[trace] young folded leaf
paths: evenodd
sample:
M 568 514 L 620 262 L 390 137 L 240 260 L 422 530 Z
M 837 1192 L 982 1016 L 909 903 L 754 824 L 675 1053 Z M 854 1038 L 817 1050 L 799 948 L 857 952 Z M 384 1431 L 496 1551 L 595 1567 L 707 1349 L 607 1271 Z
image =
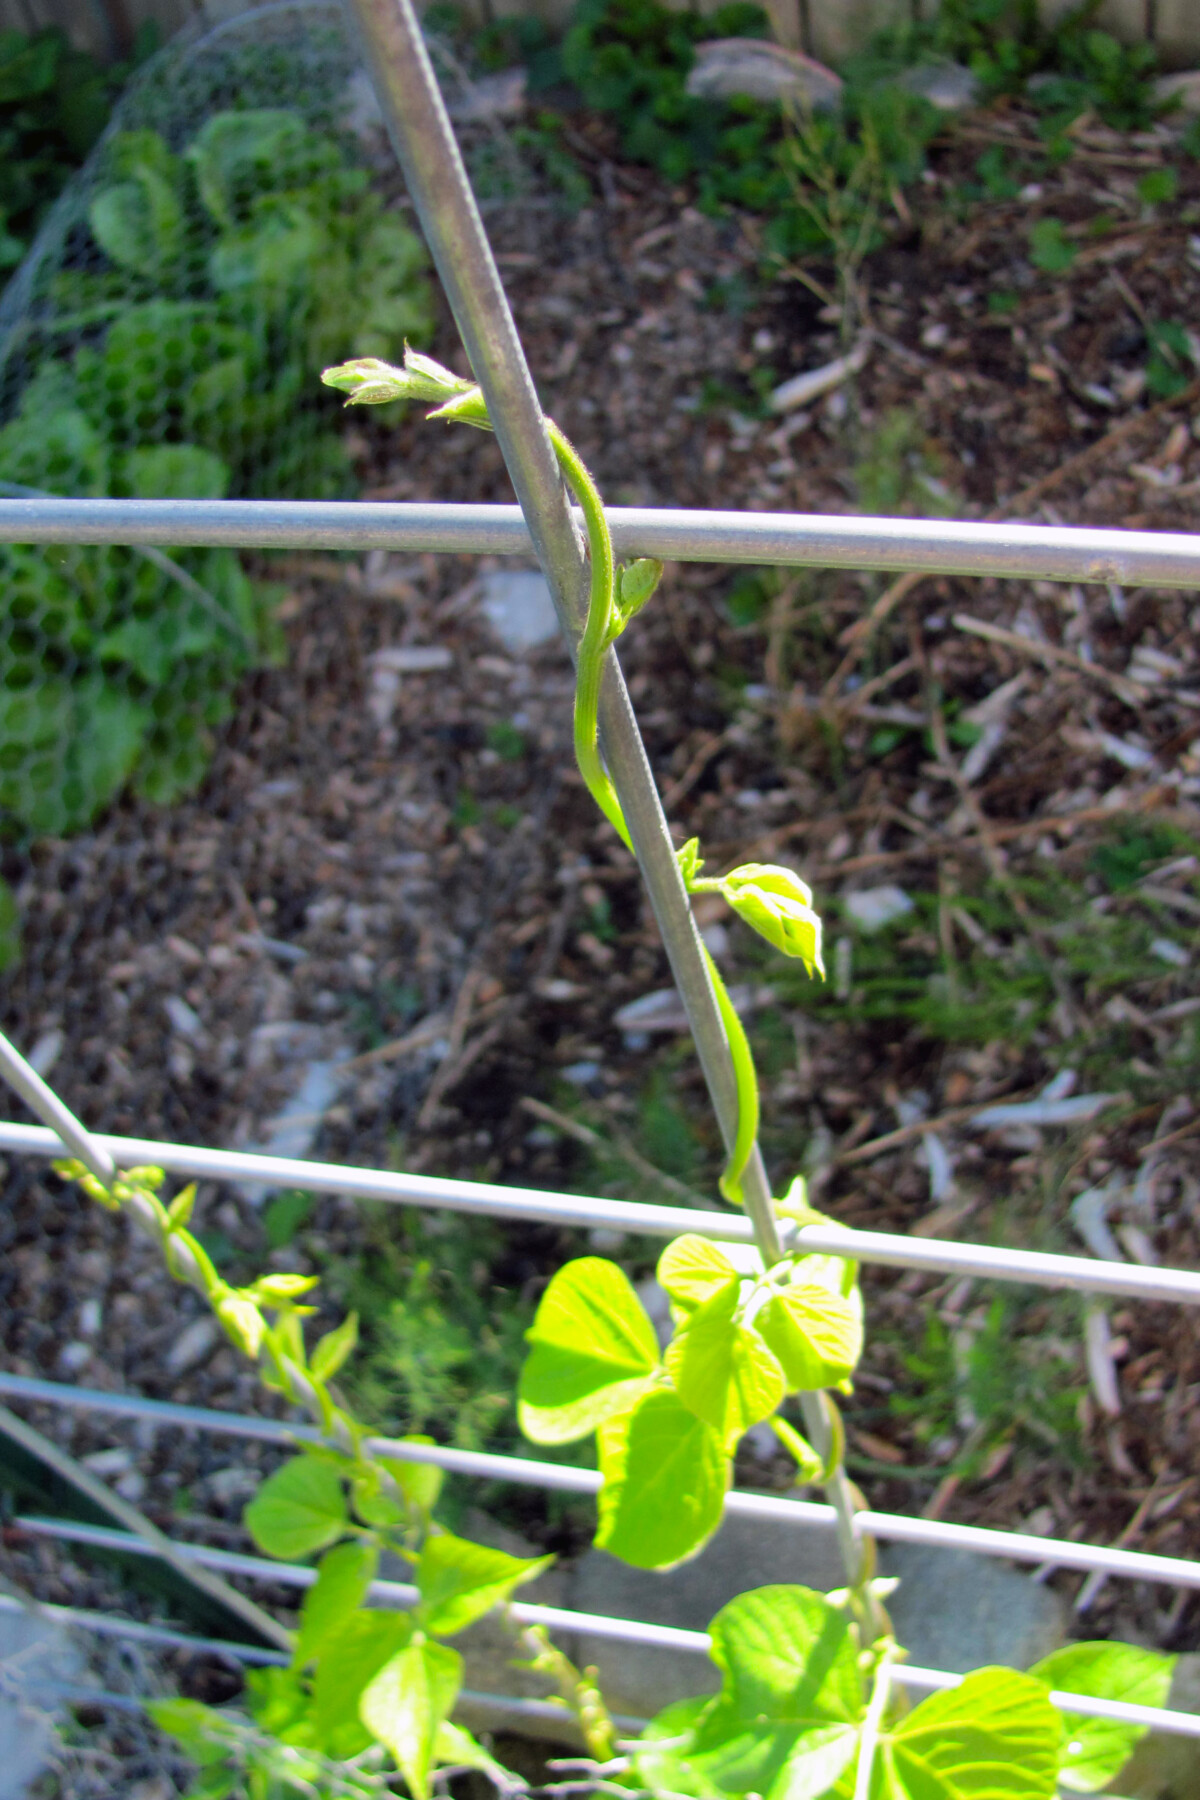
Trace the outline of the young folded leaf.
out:
M 614 614 L 608 633 L 609 641 L 615 641 L 650 598 L 662 577 L 664 565 L 655 559 L 641 558 L 628 565 L 618 565 L 615 571 Z
M 417 1616 L 422 1628 L 440 1636 L 454 1635 L 510 1597 L 515 1588 L 539 1576 L 555 1559 L 551 1556 L 525 1560 L 445 1533 L 428 1536 L 421 1551 L 415 1579 L 422 1599 Z
M 738 1272 L 719 1246 L 695 1233 L 688 1233 L 670 1243 L 660 1258 L 656 1273 L 658 1281 L 671 1299 L 681 1307 L 691 1309 L 701 1305 L 730 1284 L 739 1282 Z
M 720 1524 L 730 1468 L 719 1433 L 687 1410 L 674 1393 L 660 1388 L 646 1395 L 628 1414 L 604 1422 L 597 1433 L 599 1460 L 604 1482 L 599 1498 L 599 1522 L 595 1544 L 635 1566 L 648 1569 L 671 1567 L 697 1553 Z
M 431 1771 L 435 1760 L 440 1731 L 456 1701 L 462 1677 L 462 1657 L 446 1646 L 427 1641 L 408 1645 L 383 1666 L 364 1690 L 358 1707 L 361 1720 L 394 1757 L 415 1800 L 429 1800 Z
M 1034 1665 L 1028 1673 L 1050 1689 L 1151 1707 L 1167 1707 L 1177 1657 L 1116 1642 L 1077 1642 L 1058 1650 Z M 1147 1730 L 1142 1726 L 1070 1713 L 1063 1713 L 1064 1734 L 1058 1778 L 1061 1787 L 1073 1793 L 1094 1793 L 1114 1782 Z
M 290 1460 L 265 1480 L 243 1512 L 243 1521 L 258 1546 L 268 1555 L 287 1560 L 305 1556 L 331 1544 L 346 1533 L 348 1518 L 341 1475 L 335 1467 L 318 1457 L 303 1454 Z
M 301 1612 L 301 1621 L 294 1654 L 294 1665 L 302 1667 L 321 1652 L 328 1639 L 343 1627 L 365 1599 L 378 1567 L 379 1553 L 376 1545 L 360 1542 L 342 1543 L 328 1551 L 319 1564 L 317 1581 L 306 1591 Z
M 821 949 L 822 933 L 821 920 L 812 907 L 812 891 L 793 871 L 774 865 L 746 864 L 719 880 L 719 891 L 742 920 L 784 954 L 802 959 L 809 974 L 824 973 Z
M 651 1322 L 623 1272 L 605 1259 L 589 1257 L 573 1261 L 556 1274 L 547 1288 L 527 1337 L 532 1349 L 521 1371 L 518 1390 L 520 1426 L 526 1436 L 539 1443 L 562 1443 L 587 1435 L 607 1418 L 627 1410 L 646 1389 L 659 1366 L 658 1342 Z
M 397 400 L 441 403 L 474 387 L 473 381 L 458 376 L 429 357 L 414 352 L 406 344 L 403 369 L 373 357 L 360 358 L 322 371 L 322 383 L 348 394 L 346 404 L 383 404 Z
M 744 1324 L 734 1316 L 739 1297 L 737 1284 L 728 1284 L 686 1317 L 667 1350 L 665 1363 L 679 1399 L 688 1410 L 716 1429 L 728 1454 L 732 1454 L 742 1434 L 775 1411 L 784 1394 L 784 1370 L 755 1327 Z

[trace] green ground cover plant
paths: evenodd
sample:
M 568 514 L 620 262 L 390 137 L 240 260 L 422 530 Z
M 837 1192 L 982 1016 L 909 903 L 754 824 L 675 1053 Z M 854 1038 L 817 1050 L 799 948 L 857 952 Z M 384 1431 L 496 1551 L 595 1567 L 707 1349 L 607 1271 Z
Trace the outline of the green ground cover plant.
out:
M 794 1234 L 820 1219 L 797 1176 L 764 1215 L 747 1185 L 758 1120 L 758 1081 L 742 1025 L 709 962 L 737 1082 L 737 1119 L 719 1189 L 731 1205 L 749 1200 L 757 1245 L 724 1246 L 687 1232 L 662 1251 L 656 1274 L 670 1301 L 672 1330 L 665 1347 L 623 1270 L 600 1255 L 579 1256 L 560 1268 L 541 1294 L 516 1392 L 520 1429 L 548 1450 L 593 1441 L 601 1473 L 596 1543 L 639 1569 L 670 1568 L 694 1555 L 719 1527 L 737 1445 L 747 1430 L 766 1423 L 794 1461 L 797 1486 L 822 1488 L 838 1520 L 847 1585 L 829 1595 L 778 1583 L 738 1596 L 711 1621 L 711 1651 L 721 1691 L 671 1706 L 636 1737 L 621 1738 L 588 1671 L 578 1672 L 544 1635 L 514 1629 L 515 1647 L 555 1688 L 588 1748 L 583 1787 L 711 1800 L 750 1794 L 786 1800 L 1051 1800 L 1057 1791 L 1094 1793 L 1117 1777 L 1143 1731 L 1138 1725 L 1059 1713 L 1050 1690 L 1164 1704 L 1174 1659 L 1116 1643 L 1074 1644 L 1026 1672 L 986 1667 L 913 1706 L 894 1676 L 903 1657 L 886 1612 L 891 1584 L 876 1578 L 873 1545 L 854 1524 L 860 1501 L 846 1474 L 837 1397 L 850 1390 L 864 1345 L 863 1307 L 854 1259 L 806 1252 Z M 251 1678 L 245 1714 L 184 1701 L 154 1702 L 152 1712 L 201 1764 L 195 1795 L 381 1794 L 400 1777 L 414 1800 L 429 1800 L 438 1771 L 478 1770 L 505 1793 L 523 1785 L 452 1719 L 464 1665 L 450 1640 L 543 1571 L 549 1558 L 519 1558 L 469 1542 L 437 1520 L 441 1474 L 423 1459 L 420 1434 L 386 1445 L 370 1438 L 337 1381 L 358 1337 L 353 1314 L 310 1346 L 304 1332 L 315 1278 L 276 1273 L 236 1287 L 222 1276 L 189 1226 L 194 1187 L 164 1202 L 162 1170 L 134 1169 L 104 1183 L 78 1162 L 58 1165 L 100 1204 L 126 1213 L 159 1243 L 168 1271 L 204 1295 L 233 1345 L 256 1364 L 263 1384 L 309 1414 L 322 1435 L 266 1479 L 245 1511 L 245 1525 L 268 1556 L 318 1559 L 287 1665 Z M 624 815 L 598 750 L 596 702 L 605 651 L 650 600 L 661 570 L 647 561 L 616 567 L 601 499 L 574 449 L 552 423 L 549 437 L 588 526 L 591 594 L 577 661 L 574 752 L 588 790 L 617 835 L 629 841 Z M 790 869 L 753 864 L 709 878 L 694 838 L 677 852 L 680 877 L 690 894 L 717 895 L 776 951 L 819 975 L 822 929 L 806 885 Z M 365 358 L 326 371 L 326 380 L 360 403 L 438 402 L 430 418 L 491 427 L 481 390 L 425 357 L 408 351 L 403 369 Z M 365 1605 L 383 1552 L 409 1564 L 417 1598 L 407 1613 Z
M 60 28 L 49 28 L 30 33 L 8 28 L 0 33 L 0 271 L 14 269 L 25 254 L 41 221 L 75 169 L 82 164 L 106 125 L 115 99 L 130 74 L 157 46 L 157 24 L 148 21 L 138 32 L 128 63 L 103 66 L 87 53 L 75 49 Z
M 33 320 L 20 353 L 30 372 L 15 415 L 0 427 L 0 492 L 197 499 L 243 495 L 329 497 L 352 491 L 350 465 L 327 410 L 304 403 L 315 375 L 348 335 L 362 353 L 382 352 L 430 330 L 430 294 L 420 240 L 382 202 L 336 141 L 285 108 L 215 113 L 177 154 L 155 130 L 120 131 L 108 140 L 87 215 L 94 259 L 57 275 L 52 316 Z M 249 576 L 231 550 L 33 549 L 7 545 L 0 549 L 6 628 L 0 640 L 0 820 L 12 836 L 58 835 L 86 826 L 126 785 L 162 805 L 196 788 L 209 762 L 213 728 L 229 716 L 240 676 L 282 653 L 273 613 L 278 590 Z

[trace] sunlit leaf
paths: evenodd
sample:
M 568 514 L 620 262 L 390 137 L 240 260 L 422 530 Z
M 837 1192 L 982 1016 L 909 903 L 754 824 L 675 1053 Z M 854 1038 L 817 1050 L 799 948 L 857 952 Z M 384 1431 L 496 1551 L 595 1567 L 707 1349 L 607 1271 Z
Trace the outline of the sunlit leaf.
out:
M 364 1690 L 358 1708 L 363 1723 L 392 1754 L 416 1800 L 428 1800 L 430 1772 L 434 1762 L 440 1729 L 452 1710 L 461 1684 L 462 1658 L 449 1647 L 426 1641 L 407 1645 L 383 1666 Z
M 416 1578 L 421 1597 L 420 1617 L 424 1628 L 439 1635 L 451 1635 L 465 1628 L 511 1594 L 516 1587 L 534 1579 L 554 1562 L 552 1556 L 524 1559 L 444 1533 L 427 1537 L 418 1562 Z
M 244 1511 L 244 1523 L 258 1546 L 269 1555 L 286 1559 L 306 1556 L 333 1543 L 346 1532 L 347 1513 L 341 1476 L 336 1468 L 316 1457 L 303 1454 L 288 1461 L 263 1483 Z
M 628 1415 L 607 1422 L 597 1434 L 604 1485 L 599 1496 L 599 1522 L 595 1543 L 628 1563 L 644 1568 L 668 1568 L 696 1553 L 720 1523 L 730 1469 L 718 1433 L 686 1409 L 674 1393 L 660 1389 L 645 1396 Z
M 625 1275 L 613 1262 L 590 1257 L 573 1261 L 555 1275 L 544 1294 L 527 1338 L 532 1348 L 522 1370 L 518 1389 L 520 1428 L 536 1443 L 562 1443 L 586 1435 L 605 1419 L 628 1409 L 659 1364 L 658 1345 L 652 1324 Z
M 1176 1657 L 1118 1642 L 1078 1642 L 1060 1649 L 1033 1666 L 1028 1673 L 1055 1690 L 1150 1707 L 1167 1707 Z M 1063 1713 L 1064 1738 L 1058 1779 L 1061 1786 L 1074 1792 L 1095 1793 L 1114 1781 L 1147 1729 L 1142 1726 L 1070 1713 Z

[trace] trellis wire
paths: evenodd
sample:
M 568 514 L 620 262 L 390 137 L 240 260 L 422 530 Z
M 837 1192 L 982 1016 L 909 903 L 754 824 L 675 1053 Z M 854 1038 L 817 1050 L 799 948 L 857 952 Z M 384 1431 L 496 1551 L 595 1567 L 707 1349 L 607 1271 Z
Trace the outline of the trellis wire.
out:
M 1200 589 L 1200 536 L 1194 534 L 918 519 L 613 507 L 606 510 L 615 549 L 620 556 L 653 556 L 663 560 L 816 567 Z M 0 499 L 0 542 L 302 549 L 531 555 L 534 541 L 519 507 L 479 503 L 67 499 Z
M 647 1647 L 707 1656 L 712 1645 L 709 1633 L 510 1600 L 505 1609 L 512 1621 Z M 1200 1715 L 1053 1690 L 1049 1699 L 1060 1709 L 1095 1718 L 1166 1730 L 1178 1735 L 1200 1738 Z M 199 1545 L 178 1544 L 181 1556 L 200 1565 L 248 1579 L 307 1589 L 316 1581 L 316 1569 Z M 155 1556 L 155 1547 L 130 1534 L 104 1527 L 37 1517 L 16 1516 L 11 1525 L 34 1536 L 125 1554 Z M 920 1692 L 952 1688 L 963 1678 L 950 1672 L 899 1665 L 896 1679 Z M 367 1596 L 383 1607 L 405 1610 L 419 1602 L 419 1591 L 412 1584 L 375 1580 Z M 512 1705 L 510 1697 L 471 1693 L 470 1699 L 491 1698 L 499 1707 Z M 565 1715 L 551 1704 L 547 1710 L 560 1720 Z M 621 1721 L 639 1727 L 642 1721 Z
M 753 1244 L 751 1222 L 738 1214 L 566 1194 L 229 1151 L 89 1133 L 88 1141 L 126 1166 L 148 1163 L 187 1177 L 273 1185 L 385 1202 L 592 1229 L 614 1229 L 633 1235 L 673 1238 L 686 1231 L 731 1244 Z M 879 1265 L 1190 1305 L 1200 1305 L 1200 1272 L 1108 1262 L 1078 1257 L 858 1230 L 832 1224 L 799 1228 L 787 1239 L 790 1247 Z M 0 1121 L 0 1149 L 46 1158 L 64 1155 L 66 1146 L 50 1129 Z M 5 1046 L 0 1038 L 0 1069 L 5 1064 Z
M 1176 1586 L 1200 1588 L 1200 1563 L 1117 1547 L 1089 1545 L 1037 1535 L 864 1510 L 855 1514 L 858 1530 L 889 1541 L 968 1551 L 1003 1559 Z M 65 1406 L 286 1446 L 323 1441 L 315 1427 L 84 1389 L 0 1372 L 0 1394 L 14 1399 Z M 364 1440 L 368 1454 L 428 1464 L 455 1475 L 593 1496 L 602 1484 L 598 1471 L 524 1458 L 374 1436 Z M 725 1496 L 727 1514 L 773 1521 L 795 1527 L 830 1527 L 835 1510 L 827 1504 L 734 1489 Z

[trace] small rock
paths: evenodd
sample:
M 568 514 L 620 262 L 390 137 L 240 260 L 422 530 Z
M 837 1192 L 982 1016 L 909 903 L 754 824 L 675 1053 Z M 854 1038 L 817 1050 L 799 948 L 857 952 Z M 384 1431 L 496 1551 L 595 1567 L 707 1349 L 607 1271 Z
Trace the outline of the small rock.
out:
M 952 112 L 966 109 L 973 105 L 978 97 L 979 84 L 974 74 L 961 64 L 947 63 L 919 65 L 906 71 L 899 78 L 898 85 L 942 111 Z
M 129 1472 L 133 1466 L 133 1454 L 127 1447 L 117 1446 L 84 1456 L 81 1460 L 84 1467 L 100 1477 L 109 1478 L 121 1476 Z
M 195 1320 L 185 1327 L 171 1346 L 166 1357 L 166 1370 L 171 1376 L 178 1377 L 203 1362 L 213 1350 L 220 1338 L 220 1329 L 216 1321 L 210 1317 L 204 1316 Z
M 820 110 L 831 110 L 839 105 L 844 84 L 832 70 L 803 54 L 764 40 L 744 38 L 720 38 L 699 44 L 686 86 L 688 95 L 698 98 L 724 99 L 741 96 L 769 103 L 792 101 Z
M 71 1376 L 77 1375 L 89 1364 L 93 1353 L 92 1346 L 80 1340 L 74 1340 L 66 1344 L 59 1354 L 58 1365 L 64 1374 Z
M 102 1319 L 102 1304 L 97 1297 L 90 1297 L 83 1301 L 79 1309 L 78 1330 L 81 1338 L 86 1339 L 94 1338 L 100 1330 Z
M 52 1753 L 55 1737 L 53 1716 L 57 1708 L 52 1694 L 45 1691 L 48 1684 L 78 1683 L 83 1673 L 81 1657 L 62 1630 L 30 1603 L 27 1609 L 8 1602 L 0 1613 L 0 1800 L 16 1800 L 27 1794 Z
M 451 668 L 453 661 L 451 650 L 443 646 L 404 645 L 385 648 L 378 651 L 369 659 L 372 667 L 388 668 L 399 674 L 426 673 L 442 671 Z
M 898 1637 L 915 1665 L 963 1674 L 990 1663 L 1024 1669 L 1067 1642 L 1068 1608 L 1054 1591 L 1000 1561 L 966 1551 L 917 1545 L 894 1544 L 881 1547 L 881 1573 L 900 1578 L 900 1586 L 886 1603 Z
M 904 890 L 894 885 L 885 885 L 844 894 L 843 901 L 845 909 L 853 921 L 864 931 L 873 932 L 912 911 L 914 903 Z
M 515 67 L 469 81 L 461 92 L 449 102 L 450 117 L 458 124 L 488 123 L 499 120 L 518 118 L 524 110 L 527 96 L 527 71 L 522 67 Z
M 32 1068 L 44 1079 L 48 1077 L 59 1057 L 65 1041 L 64 1034 L 61 1029 L 53 1028 L 40 1034 L 29 1054 L 28 1060 Z
M 543 575 L 539 571 L 502 569 L 488 572 L 481 579 L 481 608 L 493 632 L 511 656 L 520 656 L 557 638 L 559 625 L 549 587 Z
M 624 1033 L 685 1032 L 690 1028 L 682 1000 L 675 987 L 648 993 L 622 1007 L 614 1016 L 613 1023 Z M 737 1011 L 744 1013 L 759 1003 L 759 993 L 746 986 L 738 986 L 730 990 L 730 1000 Z
M 564 1066 L 560 1072 L 564 1080 L 576 1087 L 585 1088 L 589 1087 L 597 1080 L 601 1073 L 601 1064 L 593 1060 L 584 1060 Z
M 255 1493 L 261 1481 L 261 1473 L 242 1464 L 235 1464 L 214 1472 L 205 1479 L 205 1487 L 216 1502 L 227 1505 L 243 1499 L 247 1499 Z
M 202 1022 L 195 1010 L 180 996 L 170 995 L 164 1000 L 164 1007 L 173 1030 L 185 1038 L 194 1038 L 199 1036 L 202 1030 Z
M 132 1469 L 117 1480 L 114 1485 L 116 1493 L 129 1504 L 138 1505 L 144 1497 L 146 1489 L 146 1477 L 138 1470 Z

